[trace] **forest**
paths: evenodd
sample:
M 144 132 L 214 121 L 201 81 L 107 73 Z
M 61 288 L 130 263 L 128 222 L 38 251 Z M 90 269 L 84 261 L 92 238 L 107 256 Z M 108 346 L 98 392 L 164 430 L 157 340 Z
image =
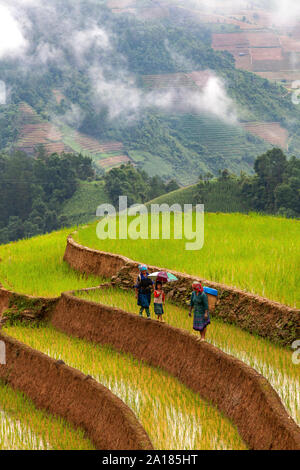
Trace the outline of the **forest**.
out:
M 72 224 L 73 220 L 61 212 L 65 202 L 70 200 L 83 181 L 97 182 L 102 179 L 96 175 L 92 164 L 92 160 L 79 154 L 54 154 L 47 156 L 40 154 L 33 158 L 22 152 L 16 152 L 11 155 L 0 154 L 0 185 L 1 189 L 0 210 L 0 244 L 49 232 Z M 179 188 L 178 184 L 173 179 L 166 183 L 158 176 L 150 177 L 144 172 L 129 165 L 123 165 L 106 173 L 104 179 L 107 201 L 117 205 L 119 195 L 127 195 L 130 204 L 144 202 Z
M 195 194 L 194 203 L 202 203 L 206 205 L 210 211 L 241 212 L 248 212 L 253 211 L 266 214 L 275 214 L 280 216 L 296 218 L 300 218 L 300 160 L 293 157 L 289 160 L 281 149 L 275 148 L 257 157 L 254 164 L 254 168 L 255 174 L 252 176 L 242 173 L 238 176 L 230 173 L 227 169 L 221 170 L 218 178 L 213 178 L 212 173 L 201 174 L 199 180 Z

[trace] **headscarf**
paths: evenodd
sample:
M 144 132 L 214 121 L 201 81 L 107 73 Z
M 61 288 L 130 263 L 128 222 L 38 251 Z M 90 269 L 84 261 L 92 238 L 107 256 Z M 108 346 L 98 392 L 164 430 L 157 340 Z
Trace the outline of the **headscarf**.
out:
M 199 294 L 199 292 L 202 293 L 203 291 L 203 287 L 200 281 L 194 281 L 192 285 L 192 288 L 198 292 Z
M 148 269 L 147 265 L 144 264 L 140 264 L 138 267 L 139 271 L 142 272 L 147 271 Z

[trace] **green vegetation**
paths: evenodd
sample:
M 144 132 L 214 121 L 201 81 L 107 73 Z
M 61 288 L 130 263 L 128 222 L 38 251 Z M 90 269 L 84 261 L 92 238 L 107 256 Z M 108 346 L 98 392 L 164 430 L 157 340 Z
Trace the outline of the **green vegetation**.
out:
M 27 396 L 20 392 L 13 390 L 10 386 L 3 384 L 0 380 L 0 450 L 95 450 L 90 441 L 86 438 L 83 431 L 79 429 L 73 429 L 71 425 L 61 418 L 49 414 L 42 410 L 37 409 L 32 401 Z
M 258 157 L 254 162 L 255 176 L 250 176 L 243 173 L 239 176 L 232 174 L 226 169 L 221 172 L 218 178 L 213 178 L 213 174 L 209 172 L 200 174 L 200 179 L 198 184 L 172 192 L 155 199 L 149 203 L 188 204 L 204 204 L 206 212 L 244 212 L 255 211 L 289 217 L 299 218 L 300 214 L 300 161 L 293 157 L 288 161 L 281 149 L 275 148 Z
M 149 177 L 145 172 L 138 169 L 137 170 L 131 164 L 123 165 L 119 168 L 114 168 L 107 173 L 104 178 L 106 191 L 114 205 L 118 205 L 119 201 L 119 196 L 123 195 L 128 197 L 128 204 L 141 203 L 149 200 L 176 189 L 179 187 L 176 181 L 172 180 L 166 183 L 158 176 Z
M 134 240 L 130 239 L 126 240 L 113 239 L 99 240 L 96 234 L 96 223 L 78 231 L 74 239 L 83 245 L 106 251 L 121 254 L 138 261 L 198 276 L 203 279 L 207 279 L 244 289 L 248 291 L 291 306 L 299 306 L 299 269 L 300 247 L 299 243 L 300 231 L 300 225 L 298 220 L 267 216 L 263 216 L 252 213 L 247 215 L 239 214 L 220 214 L 206 213 L 204 218 L 205 222 L 205 239 L 203 248 L 199 251 L 185 251 L 185 240 L 176 240 L 172 238 L 168 240 L 148 240 L 142 239 Z M 171 213 L 171 226 L 173 226 L 173 218 Z
M 79 180 L 86 180 L 94 175 L 90 159 L 79 155 L 72 154 L 52 155 L 48 157 L 41 155 L 34 159 L 21 152 L 17 152 L 9 156 L 0 154 L 0 184 L 1 188 L 0 211 L 0 243 L 6 243 L 23 237 L 27 237 L 52 231 L 64 225 L 64 220 L 57 216 L 63 203 L 72 197 L 79 184 Z
M 65 363 L 80 370 L 84 373 L 92 376 L 118 396 L 131 408 L 144 427 L 156 449 L 247 449 L 234 426 L 212 406 L 168 374 L 138 361 L 129 355 L 121 354 L 108 347 L 73 338 L 59 332 L 51 327 L 37 328 L 31 328 L 20 326 L 4 328 L 7 333 L 32 347 L 48 354 L 57 359 L 63 359 Z
M 95 180 L 93 181 L 80 181 L 78 187 L 72 197 L 63 204 L 61 208 L 61 216 L 66 226 L 72 225 L 86 223 L 96 218 L 96 210 L 99 205 L 103 203 L 109 203 L 110 199 L 105 189 L 103 180 L 99 181 Z
M 64 58 L 60 61 L 50 60 L 41 66 L 38 60 L 32 63 L 30 69 L 23 67 L 22 62 L 12 58 L 0 60 L 0 75 L 10 91 L 10 103 L 0 111 L 0 149 L 11 146 L 16 142 L 17 134 L 14 116 L 17 104 L 24 102 L 32 106 L 42 119 L 58 123 L 67 131 L 63 138 L 76 151 L 88 152 L 88 148 L 78 142 L 71 133 L 75 128 L 102 141 L 116 140 L 124 143 L 124 152 L 129 154 L 150 176 L 159 175 L 165 179 L 176 178 L 182 185 L 196 182 L 199 171 L 217 174 L 219 169 L 227 168 L 230 172 L 250 171 L 256 155 L 269 149 L 271 145 L 249 134 L 238 126 L 233 126 L 210 115 L 193 115 L 187 108 L 184 115 L 174 111 L 159 112 L 157 108 L 143 107 L 133 120 L 127 118 L 126 103 L 123 108 L 121 101 L 118 117 L 110 119 L 110 103 L 106 96 L 97 93 L 91 75 L 92 69 L 98 67 L 105 83 L 114 90 L 129 86 L 129 90 L 135 90 L 143 103 L 143 93 L 148 92 L 143 83 L 143 76 L 155 74 L 189 73 L 195 71 L 210 69 L 225 81 L 229 96 L 234 99 L 240 120 L 279 122 L 290 131 L 291 153 L 298 155 L 300 148 L 298 124 L 300 109 L 292 103 L 284 88 L 252 73 L 235 69 L 233 56 L 227 52 L 216 51 L 211 48 L 211 34 L 216 28 L 221 30 L 236 29 L 229 25 L 199 25 L 190 14 L 178 22 L 178 13 L 171 12 L 168 18 L 145 21 L 138 16 L 113 14 L 103 3 L 89 0 L 74 2 L 67 0 L 62 4 L 56 0 L 53 4 L 53 16 L 48 23 L 35 21 L 34 33 L 30 33 L 32 57 L 39 57 L 41 43 Z M 85 31 L 83 18 L 90 19 L 102 29 L 108 24 L 111 49 L 107 50 L 96 41 L 82 54 L 70 48 L 64 34 L 57 34 L 57 19 L 67 15 L 69 24 L 75 32 Z M 53 94 L 53 90 L 59 90 L 63 97 L 59 104 Z M 132 108 L 127 111 L 131 118 Z M 119 81 L 116 77 L 126 77 Z
M 64 251 L 66 246 L 66 239 L 71 229 L 65 229 L 63 230 L 42 236 L 38 236 L 31 239 L 0 246 L 0 281 L 3 286 L 16 292 L 36 296 L 54 297 L 59 296 L 62 292 L 74 289 L 99 285 L 101 279 L 91 276 L 87 277 L 72 270 L 63 260 Z
M 176 203 L 181 205 L 188 204 L 193 204 L 196 200 L 196 195 L 197 185 L 195 184 L 172 191 L 171 192 L 155 198 L 147 203 L 146 205 L 149 206 L 152 204 L 161 204 L 166 203 L 164 204 L 172 205 Z
M 228 325 L 217 319 L 213 318 L 211 326 L 208 328 L 206 340 L 213 344 L 225 352 L 234 356 L 240 359 L 255 369 L 265 377 L 266 377 L 280 396 L 287 410 L 296 421 L 300 424 L 300 391 L 298 385 L 299 373 L 298 366 L 291 361 L 292 351 L 275 345 L 269 341 L 258 336 L 246 332 L 233 325 Z M 93 290 L 86 292 L 78 292 L 77 296 L 86 299 L 115 307 L 121 308 L 128 312 L 138 314 L 139 308 L 138 308 L 134 292 L 121 290 L 116 288 L 105 288 L 107 289 Z M 188 315 L 189 309 L 181 307 L 166 301 L 164 320 L 172 326 L 186 330 L 193 334 L 198 334 L 193 330 L 192 320 Z M 153 312 L 152 318 L 156 317 Z

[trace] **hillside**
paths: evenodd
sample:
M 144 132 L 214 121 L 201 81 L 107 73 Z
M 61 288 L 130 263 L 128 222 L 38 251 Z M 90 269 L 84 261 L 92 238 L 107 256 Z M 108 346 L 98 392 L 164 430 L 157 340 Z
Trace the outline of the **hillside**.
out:
M 178 189 L 169 193 L 156 198 L 148 202 L 147 205 L 148 206 L 152 204 L 167 204 L 169 205 L 178 204 L 182 205 L 187 204 L 194 204 L 195 201 L 197 185 L 195 184 L 190 186 Z
M 104 181 L 94 181 L 90 182 L 84 181 L 80 181 L 79 186 L 71 198 L 64 203 L 61 209 L 61 217 L 63 217 L 64 224 L 68 226 L 86 223 L 96 218 L 96 210 L 99 205 L 105 203 L 110 203 L 109 195 L 106 194 L 104 186 Z
M 256 156 L 278 144 L 290 154 L 300 154 L 300 138 L 295 123 L 300 117 L 300 108 L 292 104 L 289 90 L 260 76 L 238 68 L 231 50 L 223 50 L 227 43 L 236 45 L 239 38 L 257 51 L 266 43 L 269 50 L 277 48 L 275 33 L 254 33 L 255 20 L 243 20 L 243 16 L 207 15 L 171 1 L 154 2 L 97 2 L 80 0 L 77 8 L 68 0 L 62 5 L 56 1 L 46 23 L 30 7 L 24 6 L 24 14 L 34 26 L 35 35 L 29 31 L 23 32 L 32 47 L 26 56 L 0 58 L 0 73 L 8 92 L 6 101 L 0 107 L 0 146 L 7 149 L 20 148 L 33 155 L 36 148 L 42 147 L 46 153 L 73 150 L 92 158 L 100 172 L 130 161 L 151 175 L 159 174 L 165 179 L 175 178 L 182 184 L 187 185 L 196 182 L 199 172 L 211 172 L 215 175 L 225 168 L 237 173 L 243 171 L 250 172 Z M 57 33 L 58 16 L 63 14 L 68 8 L 68 22 L 62 22 Z M 42 54 L 39 46 L 42 42 L 47 49 Z M 286 47 L 297 47 L 286 39 Z M 26 61 L 32 64 L 30 70 L 25 69 Z

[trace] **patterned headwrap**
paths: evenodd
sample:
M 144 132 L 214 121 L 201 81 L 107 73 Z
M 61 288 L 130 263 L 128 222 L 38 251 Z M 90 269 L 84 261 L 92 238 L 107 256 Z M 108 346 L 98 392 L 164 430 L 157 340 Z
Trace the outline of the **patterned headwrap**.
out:
M 200 281 L 194 281 L 192 285 L 192 288 L 197 291 L 201 293 L 203 292 L 203 287 Z
M 143 272 L 141 271 L 147 271 L 148 269 L 147 265 L 143 264 L 140 264 L 138 267 L 139 271 Z

